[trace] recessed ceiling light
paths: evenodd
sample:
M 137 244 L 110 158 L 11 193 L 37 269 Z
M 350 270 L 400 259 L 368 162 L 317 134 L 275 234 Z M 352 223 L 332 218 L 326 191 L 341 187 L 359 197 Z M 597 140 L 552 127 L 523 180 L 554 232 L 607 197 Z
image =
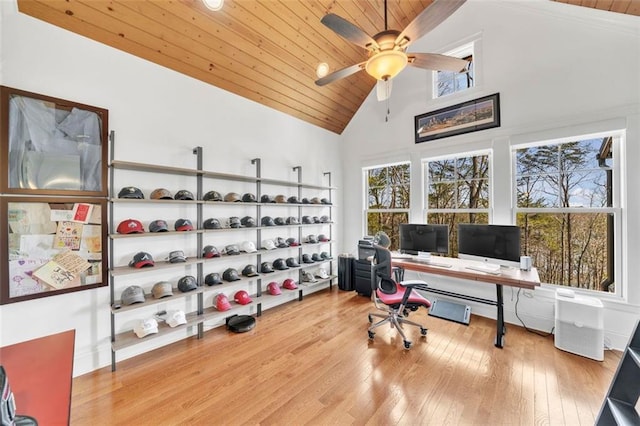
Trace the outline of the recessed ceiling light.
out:
M 213 11 L 218 11 L 222 9 L 224 2 L 224 0 L 202 0 L 205 6 L 209 9 Z
M 323 62 L 321 63 L 319 63 L 316 70 L 316 74 L 318 78 L 321 78 L 325 76 L 329 73 L 329 66 L 327 63 Z

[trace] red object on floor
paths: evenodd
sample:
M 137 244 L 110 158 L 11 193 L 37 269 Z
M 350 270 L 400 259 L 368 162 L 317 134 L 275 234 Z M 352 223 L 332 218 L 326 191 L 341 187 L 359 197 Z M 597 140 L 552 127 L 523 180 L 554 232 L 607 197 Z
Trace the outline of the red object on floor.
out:
M 64 332 L 0 348 L 0 364 L 4 366 L 10 386 L 14 394 L 17 414 L 30 416 L 35 418 L 40 426 L 69 424 L 75 337 L 75 329 Z

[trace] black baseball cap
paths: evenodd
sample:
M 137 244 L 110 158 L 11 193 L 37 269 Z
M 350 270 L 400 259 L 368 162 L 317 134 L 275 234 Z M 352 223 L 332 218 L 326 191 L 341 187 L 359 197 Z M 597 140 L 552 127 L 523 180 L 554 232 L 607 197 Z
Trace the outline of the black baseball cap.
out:
M 250 193 L 245 193 L 244 195 L 243 193 L 242 200 L 244 202 L 256 202 L 257 200 L 254 194 Z
M 260 270 L 263 273 L 269 273 L 274 272 L 274 270 L 270 262 L 262 262 Z
M 120 190 L 118 194 L 118 198 L 131 199 L 144 199 L 144 196 L 142 192 L 139 188 L 131 186 L 127 187 L 124 187 Z
M 194 198 L 193 193 L 187 190 L 180 190 L 175 194 L 174 199 L 177 200 L 194 200 Z
M 205 284 L 209 285 L 209 286 L 213 285 L 222 284 L 223 282 L 220 277 L 219 273 L 214 272 L 206 275 L 205 280 Z
M 278 258 L 273 261 L 273 268 L 277 270 L 285 270 L 289 269 L 284 259 L 280 258 Z
M 195 290 L 198 286 L 195 277 L 189 275 L 182 277 L 178 282 L 178 289 L 182 292 L 187 292 Z
M 204 229 L 220 229 L 221 225 L 218 219 L 214 218 L 209 218 L 204 221 L 203 225 Z
M 223 279 L 226 281 L 230 282 L 237 281 L 241 279 L 238 274 L 237 270 L 233 268 L 227 268 L 223 273 Z
M 242 275 L 249 277 L 254 277 L 259 275 L 257 272 L 256 266 L 252 264 L 248 264 L 243 268 L 242 273 Z
M 203 196 L 203 200 L 206 201 L 223 201 L 223 197 L 222 196 L 219 192 L 213 190 L 208 192 Z

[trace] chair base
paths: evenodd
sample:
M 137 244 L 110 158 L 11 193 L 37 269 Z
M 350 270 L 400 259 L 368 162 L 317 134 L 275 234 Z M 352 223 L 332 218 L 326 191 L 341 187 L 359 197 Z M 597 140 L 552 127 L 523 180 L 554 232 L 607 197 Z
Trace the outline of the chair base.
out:
M 420 324 L 410 320 L 403 316 L 395 309 L 390 309 L 387 314 L 373 313 L 369 313 L 369 322 L 373 324 L 368 328 L 368 333 L 369 339 L 373 340 L 375 336 L 375 332 L 373 330 L 387 323 L 393 328 L 395 327 L 402 338 L 405 349 L 410 349 L 413 342 L 407 338 L 404 332 L 404 324 L 419 327 L 422 337 L 426 336 L 428 329 L 424 327 Z M 383 318 L 380 321 L 373 323 L 373 317 Z

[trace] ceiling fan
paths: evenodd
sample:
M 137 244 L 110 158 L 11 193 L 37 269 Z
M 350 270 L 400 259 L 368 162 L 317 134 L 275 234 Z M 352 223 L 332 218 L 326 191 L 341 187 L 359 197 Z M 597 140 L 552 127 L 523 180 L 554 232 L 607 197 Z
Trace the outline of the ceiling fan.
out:
M 391 30 L 387 29 L 387 0 L 384 0 L 384 7 L 385 29 L 371 37 L 361 29 L 338 15 L 330 13 L 324 16 L 320 22 L 345 39 L 367 50 L 368 54 L 368 60 L 336 71 L 316 80 L 316 85 L 321 86 L 349 76 L 364 69 L 368 74 L 377 79 L 377 97 L 379 101 L 387 99 L 391 91 L 391 80 L 396 76 L 408 65 L 429 70 L 458 72 L 466 67 L 469 61 L 449 56 L 430 53 L 407 53 L 406 49 L 413 42 L 432 30 L 457 10 L 467 0 L 436 0 L 421 12 L 403 31 Z

